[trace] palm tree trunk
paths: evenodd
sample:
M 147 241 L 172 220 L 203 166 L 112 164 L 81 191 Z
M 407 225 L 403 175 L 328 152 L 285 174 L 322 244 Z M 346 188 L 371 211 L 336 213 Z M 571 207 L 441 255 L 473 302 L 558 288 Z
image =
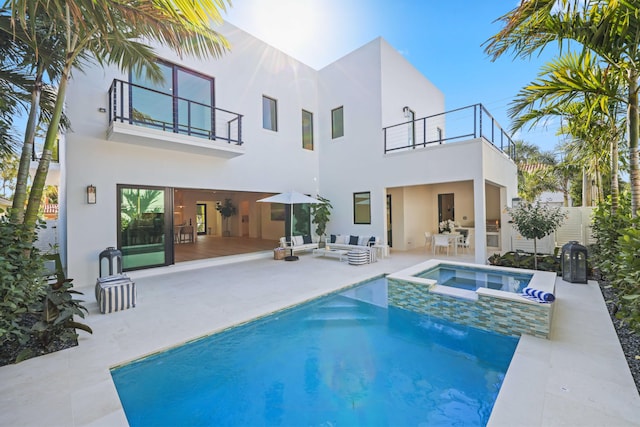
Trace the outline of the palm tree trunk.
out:
M 53 149 L 58 138 L 60 121 L 65 101 L 65 96 L 69 78 L 72 62 L 68 60 L 62 73 L 59 86 L 55 105 L 46 135 L 43 150 L 33 182 L 26 211 L 24 217 L 24 225 L 27 230 L 34 230 L 38 216 L 39 211 L 50 163 Z
M 602 182 L 602 173 L 600 167 L 596 166 L 596 194 L 599 205 L 600 204 L 604 202 L 604 200 Z
M 619 181 L 618 176 L 619 170 L 618 161 L 619 153 L 618 144 L 618 140 L 614 139 L 611 143 L 611 210 L 611 214 L 614 215 L 616 214 L 619 204 Z
M 630 172 L 631 196 L 631 212 L 633 218 L 637 217 L 640 197 L 640 178 L 639 163 L 638 146 L 639 128 L 638 105 L 638 71 L 632 68 L 628 71 L 628 82 L 629 86 L 628 99 L 629 146 L 630 156 Z
M 26 125 L 25 133 L 18 172 L 11 213 L 11 221 L 15 223 L 19 223 L 23 221 L 25 213 L 25 204 L 27 200 L 27 184 L 31 161 L 34 150 L 34 146 L 36 127 L 36 122 L 38 117 L 39 107 L 42 89 L 42 81 L 43 67 L 41 61 L 38 60 L 37 71 L 33 88 L 31 94 L 31 101 L 29 115 Z

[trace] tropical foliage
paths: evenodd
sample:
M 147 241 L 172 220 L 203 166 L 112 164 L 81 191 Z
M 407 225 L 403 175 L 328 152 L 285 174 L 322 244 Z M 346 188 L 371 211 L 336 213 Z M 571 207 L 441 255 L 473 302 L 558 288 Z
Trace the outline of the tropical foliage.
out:
M 596 203 L 598 207 L 594 220 L 594 233 L 598 243 L 591 249 L 594 263 L 619 296 L 618 316 L 630 322 L 636 330 L 640 330 L 640 236 L 638 232 L 640 207 L 640 175 L 638 146 L 640 121 L 638 96 L 640 71 L 640 5 L 637 1 L 621 0 L 523 0 L 511 11 L 500 18 L 503 28 L 487 42 L 486 51 L 494 60 L 507 52 L 524 59 L 551 45 L 560 45 L 561 55 L 544 68 L 536 81 L 521 90 L 510 111 L 516 129 L 536 124 L 551 117 L 559 117 L 562 122 L 561 133 L 565 135 L 565 143 L 560 148 L 564 153 L 563 161 L 580 168 L 582 172 L 584 204 Z M 630 193 L 622 193 L 624 186 L 619 177 L 621 170 L 629 173 Z M 571 192 L 578 186 L 573 176 Z
M 71 125 L 63 113 L 66 91 L 73 72 L 81 71 L 86 64 L 114 65 L 124 72 L 146 77 L 151 81 L 162 81 L 162 75 L 157 64 L 154 50 L 148 43 L 157 42 L 181 56 L 189 55 L 201 58 L 218 57 L 229 49 L 228 42 L 210 26 L 222 21 L 219 11 L 227 8 L 225 0 L 186 1 L 182 0 L 119 2 L 107 0 L 7 0 L 0 7 L 0 150 L 3 160 L 14 153 L 19 155 L 17 170 L 6 171 L 10 175 L 15 174 L 15 181 L 3 173 L 3 181 L 14 185 L 13 206 L 8 212 L 9 218 L 0 221 L 0 342 L 10 339 L 25 342 L 28 333 L 38 333 L 44 342 L 78 328 L 88 330 L 82 325 L 73 321 L 73 316 L 83 316 L 81 301 L 75 300 L 70 280 L 59 281 L 50 288 L 42 281 L 43 260 L 38 250 L 33 248 L 50 163 L 55 153 L 60 132 Z M 42 152 L 38 154 L 38 166 L 33 180 L 29 182 L 30 163 L 34 157 L 35 140 L 40 129 L 42 140 Z M 18 143 L 13 129 L 15 116 L 26 112 L 26 126 L 22 143 Z M 37 314 L 40 318 L 29 332 L 19 320 Z
M 622 319 L 627 320 L 636 331 L 640 332 L 640 259 L 638 255 L 640 251 L 640 219 L 631 217 L 630 196 L 628 192 L 621 193 L 619 208 L 614 214 L 611 209 L 612 201 L 610 197 L 596 209 L 594 217 L 593 232 L 598 242 L 591 248 L 591 255 L 598 268 L 603 279 L 607 280 L 615 289 L 618 296 L 617 316 Z

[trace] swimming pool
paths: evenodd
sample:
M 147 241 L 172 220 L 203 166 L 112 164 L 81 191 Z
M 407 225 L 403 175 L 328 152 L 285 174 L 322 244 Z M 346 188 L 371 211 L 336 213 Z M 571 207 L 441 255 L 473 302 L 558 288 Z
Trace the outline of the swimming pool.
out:
M 358 286 L 260 319 L 112 369 L 112 376 L 129 423 L 132 427 L 145 426 L 206 425 L 274 425 L 287 426 L 310 425 L 486 425 L 518 339 L 453 323 L 388 305 L 386 279 L 379 278 Z
M 415 275 L 417 277 L 436 280 L 439 285 L 452 287 L 474 291 L 480 288 L 486 288 L 515 293 L 520 293 L 531 281 L 534 274 L 518 273 L 485 268 L 448 264 L 442 263 L 430 268 Z

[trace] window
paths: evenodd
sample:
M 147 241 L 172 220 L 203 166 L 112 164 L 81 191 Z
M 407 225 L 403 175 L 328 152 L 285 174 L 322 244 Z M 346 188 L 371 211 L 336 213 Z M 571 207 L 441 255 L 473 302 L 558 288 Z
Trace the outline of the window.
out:
M 214 80 L 210 77 L 185 69 L 177 65 L 158 61 L 157 64 L 163 76 L 163 82 L 155 82 L 148 79 L 144 75 L 138 76 L 132 73 L 130 79 L 132 84 L 130 88 L 130 116 L 135 124 L 205 138 L 211 138 L 214 133 L 212 113 L 214 94 Z
M 359 193 L 354 193 L 354 224 L 371 224 L 370 192 L 361 192 Z
M 343 137 L 344 133 L 343 108 L 344 107 L 340 107 L 332 110 L 332 139 Z
M 302 145 L 303 149 L 312 150 L 314 149 L 313 144 L 313 113 L 303 110 L 302 111 Z
M 263 95 L 263 128 L 268 130 L 277 131 L 277 100 L 273 99 Z

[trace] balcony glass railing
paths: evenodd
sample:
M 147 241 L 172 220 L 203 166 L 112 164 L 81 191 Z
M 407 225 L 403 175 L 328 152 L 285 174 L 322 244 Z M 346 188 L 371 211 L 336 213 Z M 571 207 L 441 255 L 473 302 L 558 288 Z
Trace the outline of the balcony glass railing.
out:
M 482 137 L 491 143 L 511 158 L 515 158 L 515 146 L 512 140 L 481 103 L 468 106 L 427 117 L 420 118 L 383 128 L 384 136 L 384 149 L 385 153 L 423 148 L 436 144 L 441 144 L 455 142 Z
M 118 122 L 125 123 L 212 140 L 221 141 L 238 145 L 242 145 L 242 115 L 191 100 L 175 96 L 128 82 L 115 79 L 109 90 L 109 123 Z

